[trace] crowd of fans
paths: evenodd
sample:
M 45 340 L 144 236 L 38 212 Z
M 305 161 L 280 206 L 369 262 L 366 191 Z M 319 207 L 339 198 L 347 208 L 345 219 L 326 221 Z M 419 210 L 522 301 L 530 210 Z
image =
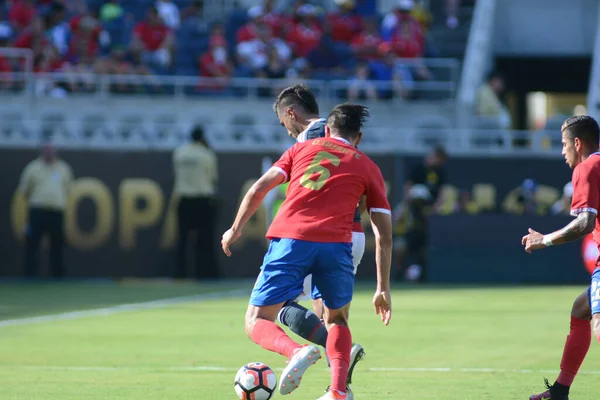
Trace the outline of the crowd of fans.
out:
M 181 3 L 165 0 L 149 3 L 143 17 L 129 12 L 126 1 L 112 0 L 8 0 L 0 4 L 0 46 L 32 49 L 34 72 L 64 72 L 65 81 L 43 89 L 57 94 L 90 90 L 94 89 L 94 74 L 132 75 L 138 78 L 125 81 L 113 89 L 127 91 L 140 85 L 152 84 L 154 76 L 167 74 L 222 78 L 222 82 L 201 83 L 196 89 L 216 92 L 225 90 L 229 78 L 237 77 L 284 78 L 304 78 L 328 80 L 349 80 L 348 95 L 352 98 L 374 98 L 410 95 L 414 80 L 432 80 L 433 75 L 420 60 L 436 53 L 426 38 L 432 16 L 419 0 L 399 0 L 394 10 L 384 16 L 377 15 L 373 0 L 336 0 L 337 9 L 327 12 L 318 6 L 319 1 L 292 0 L 284 12 L 276 12 L 273 0 L 265 0 L 263 4 L 221 21 L 206 21 L 203 17 L 203 1 L 192 1 L 180 9 Z M 23 69 L 22 60 L 0 55 L 1 85 L 11 85 L 6 75 Z M 458 23 L 449 13 L 448 28 L 456 27 Z M 377 81 L 386 82 L 379 87 Z M 447 3 L 458 4 L 456 0 Z

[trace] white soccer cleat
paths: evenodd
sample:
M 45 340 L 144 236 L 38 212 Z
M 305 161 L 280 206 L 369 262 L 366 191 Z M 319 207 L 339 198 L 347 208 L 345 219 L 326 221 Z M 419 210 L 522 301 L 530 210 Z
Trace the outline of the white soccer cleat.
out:
M 281 374 L 279 384 L 279 390 L 280 394 L 285 395 L 289 394 L 295 390 L 300 385 L 302 377 L 308 367 L 316 363 L 320 359 L 322 358 L 319 348 L 315 345 L 306 345 L 296 351 L 289 361 L 287 366 Z
M 353 344 L 351 350 L 350 361 L 349 366 L 350 364 L 347 380 L 347 385 L 352 384 L 352 377 L 356 364 L 363 359 L 366 355 L 363 347 L 359 344 Z

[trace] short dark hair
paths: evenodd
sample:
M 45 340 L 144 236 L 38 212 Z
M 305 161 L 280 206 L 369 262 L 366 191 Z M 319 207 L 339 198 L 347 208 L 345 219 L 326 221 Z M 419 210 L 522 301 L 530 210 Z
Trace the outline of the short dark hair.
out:
M 600 129 L 596 120 L 590 116 L 586 115 L 580 115 L 568 118 L 562 125 L 561 131 L 567 133 L 571 139 L 578 138 L 583 142 L 589 145 L 596 147 L 599 145 L 600 137 Z
M 203 127 L 198 125 L 193 128 L 191 134 L 191 139 L 195 142 L 201 142 L 205 141 L 204 131 Z
M 293 106 L 298 107 L 307 114 L 319 116 L 319 108 L 314 94 L 309 87 L 303 84 L 296 84 L 283 89 L 277 97 L 273 105 L 273 110 L 277 116 L 279 108 Z
M 344 137 L 358 137 L 364 124 L 370 115 L 369 110 L 367 107 L 361 105 L 349 103 L 346 103 L 335 106 L 327 118 L 326 123 L 329 128 L 335 131 L 340 135 Z

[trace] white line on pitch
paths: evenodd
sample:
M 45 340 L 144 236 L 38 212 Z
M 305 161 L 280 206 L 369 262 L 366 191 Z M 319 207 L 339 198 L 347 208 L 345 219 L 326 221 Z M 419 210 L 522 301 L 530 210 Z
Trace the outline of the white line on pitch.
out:
M 225 291 L 195 295 L 175 297 L 166 299 L 126 304 L 102 308 L 70 312 L 32 317 L 5 320 L 0 322 L 0 328 L 11 326 L 27 325 L 65 320 L 70 320 L 89 317 L 108 316 L 120 313 L 162 308 L 184 303 L 196 302 L 235 297 L 250 292 L 246 289 L 237 289 L 235 290 Z
M 169 367 L 144 367 L 128 366 L 110 367 L 88 366 L 28 366 L 0 365 L 0 369 L 22 369 L 35 370 L 58 371 L 141 371 L 168 372 L 236 372 L 238 368 L 229 367 L 209 366 Z M 364 370 L 371 372 L 424 372 L 447 373 L 451 372 L 472 373 L 516 373 L 520 374 L 541 373 L 558 373 L 558 370 L 542 370 L 520 369 L 517 370 L 492 368 L 449 368 L 443 367 L 439 368 L 431 367 L 409 367 L 403 368 L 383 367 L 381 368 L 365 368 Z M 600 371 L 596 370 L 583 370 L 578 374 L 596 375 L 600 375 Z M 274 368 L 278 371 L 282 371 L 284 368 Z

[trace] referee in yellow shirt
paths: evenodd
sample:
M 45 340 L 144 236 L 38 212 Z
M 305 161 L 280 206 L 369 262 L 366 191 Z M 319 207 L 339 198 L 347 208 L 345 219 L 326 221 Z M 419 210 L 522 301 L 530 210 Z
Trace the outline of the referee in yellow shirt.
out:
M 64 271 L 63 258 L 64 236 L 64 215 L 68 200 L 69 191 L 73 178 L 72 169 L 67 163 L 57 157 L 55 149 L 51 144 L 43 145 L 40 157 L 30 162 L 25 168 L 21 176 L 19 187 L 19 191 L 23 193 L 28 203 L 28 220 L 25 233 L 25 251 L 24 272 L 26 277 L 35 277 L 39 272 L 38 252 L 43 235 L 48 233 L 50 240 L 50 249 L 49 254 L 51 275 L 55 278 L 63 278 Z
M 196 231 L 195 258 L 195 279 L 217 279 L 219 275 L 216 254 L 215 228 L 217 211 L 216 190 L 218 175 L 216 153 L 210 149 L 205 140 L 204 132 L 201 127 L 195 127 L 191 136 L 192 142 L 175 149 L 173 156 L 173 164 L 175 181 L 174 192 L 178 199 L 178 206 L 177 211 L 179 236 L 177 246 L 176 267 L 174 273 L 174 278 L 183 278 L 187 276 L 186 259 L 188 236 L 191 231 Z

